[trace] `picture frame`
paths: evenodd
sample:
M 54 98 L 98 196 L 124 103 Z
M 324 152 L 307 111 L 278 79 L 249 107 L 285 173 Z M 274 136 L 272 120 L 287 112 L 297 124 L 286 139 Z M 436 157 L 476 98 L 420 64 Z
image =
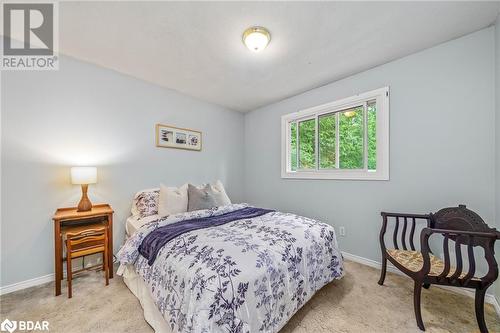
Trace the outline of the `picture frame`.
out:
M 156 124 L 155 128 L 156 136 L 156 147 L 168 148 L 183 149 L 188 150 L 201 151 L 202 147 L 202 132 L 200 131 L 184 128 L 161 124 Z

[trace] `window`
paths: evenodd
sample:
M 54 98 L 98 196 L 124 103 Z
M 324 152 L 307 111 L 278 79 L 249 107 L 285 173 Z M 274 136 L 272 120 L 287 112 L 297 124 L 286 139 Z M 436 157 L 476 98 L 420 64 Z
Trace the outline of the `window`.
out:
M 282 178 L 288 178 L 347 179 L 360 179 L 387 180 L 389 176 L 389 89 L 386 87 L 334 102 L 282 116 Z

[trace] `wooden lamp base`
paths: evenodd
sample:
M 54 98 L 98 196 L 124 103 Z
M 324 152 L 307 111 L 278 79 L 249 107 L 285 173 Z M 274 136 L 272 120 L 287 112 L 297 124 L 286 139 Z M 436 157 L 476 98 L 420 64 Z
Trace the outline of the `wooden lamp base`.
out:
M 79 212 L 83 212 L 90 211 L 92 208 L 92 204 L 87 195 L 88 185 L 89 184 L 83 184 L 81 185 L 82 189 L 82 197 L 78 205 L 77 210 Z

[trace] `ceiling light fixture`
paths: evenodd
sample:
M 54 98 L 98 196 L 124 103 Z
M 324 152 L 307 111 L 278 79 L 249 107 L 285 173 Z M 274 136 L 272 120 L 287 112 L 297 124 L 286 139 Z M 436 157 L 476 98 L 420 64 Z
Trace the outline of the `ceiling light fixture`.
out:
M 258 52 L 264 49 L 270 42 L 271 36 L 268 30 L 263 27 L 256 26 L 248 28 L 244 32 L 242 38 L 243 42 L 249 50 L 254 52 Z

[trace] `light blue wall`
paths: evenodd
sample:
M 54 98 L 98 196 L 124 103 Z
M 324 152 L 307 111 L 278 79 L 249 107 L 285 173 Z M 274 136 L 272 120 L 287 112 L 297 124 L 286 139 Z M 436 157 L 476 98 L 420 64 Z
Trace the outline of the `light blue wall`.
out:
M 464 202 L 490 223 L 494 223 L 495 211 L 495 186 L 494 37 L 494 27 L 483 30 L 293 97 L 245 114 L 245 197 L 250 203 L 296 213 L 320 219 L 337 227 L 346 226 L 346 237 L 338 237 L 341 249 L 352 254 L 379 261 L 380 253 L 378 238 L 381 222 L 380 211 L 394 211 L 424 213 Z M 390 181 L 297 180 L 280 178 L 280 117 L 285 114 L 385 86 L 390 86 Z
M 1 282 L 2 286 L 53 273 L 53 233 L 51 217 L 57 207 L 71 206 L 79 202 L 80 188 L 69 184 L 69 166 L 84 164 L 98 165 L 98 184 L 89 186 L 90 198 L 94 203 L 109 202 L 115 210 L 114 247 L 115 253 L 124 239 L 124 222 L 129 213 L 132 197 L 137 190 L 159 186 L 160 181 L 170 185 L 180 185 L 187 181 L 201 183 L 219 178 L 224 182 L 231 197 L 237 202 L 243 201 L 242 176 L 244 118 L 242 114 L 211 105 L 112 71 L 63 57 L 58 71 L 44 72 L 3 72 L 1 80 L 2 111 L 1 194 L 2 199 L 1 224 Z M 203 151 L 197 152 L 155 147 L 154 123 L 165 123 L 203 131 Z

